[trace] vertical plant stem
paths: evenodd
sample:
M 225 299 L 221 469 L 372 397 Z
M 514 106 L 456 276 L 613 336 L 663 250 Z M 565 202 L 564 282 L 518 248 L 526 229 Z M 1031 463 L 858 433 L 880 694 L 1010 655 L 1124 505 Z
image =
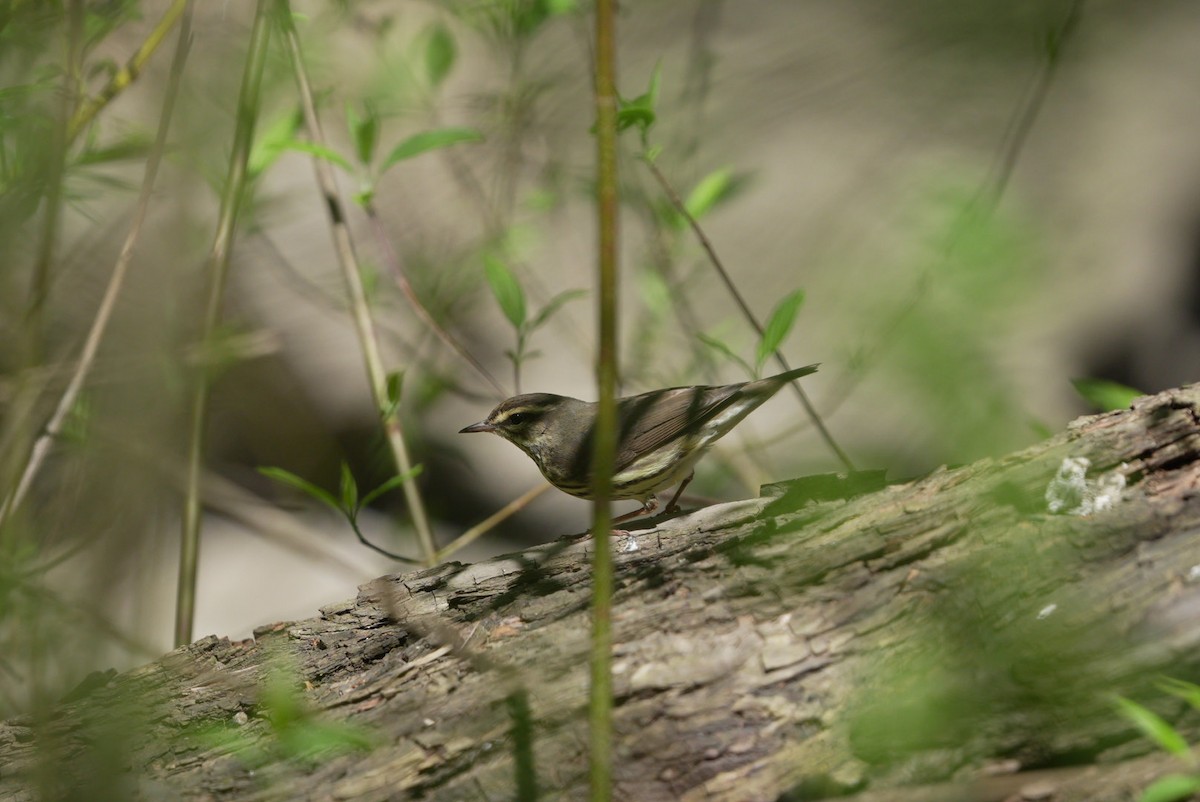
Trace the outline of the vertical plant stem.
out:
M 201 520 L 201 481 L 212 367 L 209 363 L 211 339 L 218 323 L 229 266 L 229 257 L 245 182 L 247 161 L 251 150 L 255 123 L 258 111 L 261 82 L 269 43 L 268 0 L 258 0 L 238 102 L 234 138 L 229 167 L 222 194 L 220 212 L 207 266 L 210 283 L 201 338 L 191 411 L 175 626 L 175 646 L 182 646 L 192 640 Z
M 595 500 L 592 533 L 594 548 L 590 700 L 589 705 L 590 790 L 592 802 L 605 802 L 612 797 L 612 616 L 613 570 L 610 536 L 611 518 L 610 504 L 616 451 L 617 321 L 618 244 L 617 119 L 617 95 L 615 85 L 615 0 L 596 0 L 596 69 L 595 84 L 596 106 L 598 230 L 598 297 L 599 347 L 597 370 L 598 406 L 593 463 L 593 492 Z
M 70 381 L 50 419 L 37 438 L 14 491 L 0 505 L 0 529 L 15 509 L 20 506 L 76 403 L 92 367 L 124 282 L 147 213 L 158 171 L 164 152 L 180 81 L 190 45 L 191 0 L 185 0 L 186 10 L 182 18 L 178 42 L 160 115 L 156 140 L 148 156 L 140 193 L 132 222 Z
M 382 422 L 399 473 L 408 474 L 412 467 L 403 432 L 398 406 L 389 402 L 387 386 L 387 374 L 380 354 L 377 336 L 349 230 L 345 210 L 332 168 L 325 160 L 314 156 L 312 160 L 317 180 L 330 216 L 334 246 L 349 292 L 352 312 L 360 343 L 376 410 L 385 415 Z M 288 0 L 276 0 L 277 20 L 287 46 L 301 99 L 307 130 L 314 144 L 324 148 L 326 144 L 303 59 L 303 55 Z M 436 559 L 436 549 L 421 496 L 415 480 L 403 483 L 403 490 L 424 559 L 431 566 Z

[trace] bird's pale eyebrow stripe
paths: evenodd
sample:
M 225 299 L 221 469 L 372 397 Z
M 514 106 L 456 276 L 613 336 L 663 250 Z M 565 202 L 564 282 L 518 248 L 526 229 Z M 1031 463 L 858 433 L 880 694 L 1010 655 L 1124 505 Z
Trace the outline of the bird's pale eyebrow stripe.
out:
M 496 416 L 494 424 L 502 424 L 517 414 L 533 414 L 542 411 L 542 408 L 530 405 L 526 406 L 516 407 L 504 410 Z

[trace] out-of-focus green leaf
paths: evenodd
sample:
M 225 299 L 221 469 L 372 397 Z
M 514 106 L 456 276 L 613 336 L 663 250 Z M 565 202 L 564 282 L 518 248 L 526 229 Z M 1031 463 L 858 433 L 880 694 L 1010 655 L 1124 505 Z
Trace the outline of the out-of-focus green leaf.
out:
M 1200 776 L 1177 774 L 1171 774 L 1158 779 L 1145 789 L 1139 798 L 1140 802 L 1180 802 L 1191 798 L 1200 791 Z
M 1158 683 L 1159 688 L 1168 693 L 1186 701 L 1196 710 L 1200 710 L 1200 685 L 1172 678 L 1165 678 Z
M 522 36 L 530 36 L 536 33 L 549 18 L 574 11 L 575 5 L 574 0 L 518 0 L 500 6 L 509 8 L 511 27 L 515 34 Z
M 1101 379 L 1081 378 L 1071 380 L 1074 387 L 1081 397 L 1091 405 L 1101 411 L 1112 411 L 1128 408 L 1136 398 L 1141 397 L 1144 393 L 1119 383 Z
M 330 162 L 340 167 L 348 173 L 353 175 L 355 171 L 353 164 L 343 156 L 332 149 L 309 142 L 300 140 L 292 140 L 286 144 L 286 149 L 307 153 Z
M 341 513 L 342 509 L 335 497 L 327 491 L 284 469 L 276 467 L 259 467 L 257 472 L 274 480 L 290 486 L 323 503 Z
M 587 291 L 582 289 L 565 290 L 552 297 L 533 319 L 530 323 L 529 330 L 531 331 L 541 326 L 550 319 L 553 314 L 567 302 L 587 296 Z
M 380 415 L 382 421 L 391 421 L 396 415 L 400 405 L 403 387 L 404 371 L 395 371 L 387 374 L 385 382 L 386 403 L 381 406 Z
M 620 132 L 631 127 L 636 127 L 640 129 L 644 138 L 656 121 L 656 107 L 661 76 L 661 62 L 656 65 L 651 77 L 649 86 L 646 92 L 639 96 L 630 100 L 620 99 L 617 117 L 617 127 Z
M 416 156 L 428 151 L 447 147 L 463 143 L 483 141 L 483 136 L 477 129 L 460 127 L 452 127 L 423 132 L 412 136 L 398 144 L 391 152 L 382 164 L 381 171 L 385 171 L 396 163 Z
M 269 124 L 261 128 L 248 160 L 247 169 L 249 176 L 256 177 L 260 175 L 274 163 L 282 153 L 296 142 L 295 138 L 303 124 L 303 114 L 298 108 L 291 112 L 277 117 Z
M 396 371 L 388 374 L 386 381 L 386 393 L 390 405 L 395 406 L 400 403 L 403 387 L 404 371 Z
M 524 292 L 514 276 L 504 263 L 494 256 L 486 255 L 484 261 L 486 279 L 497 302 L 505 316 L 516 329 L 521 330 L 525 324 L 527 312 Z
M 722 201 L 729 197 L 734 187 L 733 172 L 728 168 L 722 168 L 706 175 L 694 188 L 685 201 L 684 205 L 689 214 L 696 219 L 700 219 Z
M 756 373 L 760 370 L 766 359 L 778 349 L 793 327 L 797 313 L 804 300 L 804 290 L 796 290 L 781 300 L 772 313 L 766 325 L 756 353 Z
M 433 25 L 428 31 L 425 43 L 424 60 L 426 75 L 430 85 L 436 88 L 442 83 L 452 68 L 457 58 L 457 47 L 454 37 L 446 26 L 440 22 Z
M 343 510 L 354 511 L 358 509 L 358 491 L 356 482 L 348 463 L 343 461 L 341 465 L 340 486 L 340 493 Z
M 373 501 L 384 494 L 398 487 L 420 475 L 423 471 L 423 464 L 417 464 L 405 472 L 392 477 L 380 485 L 369 492 L 362 498 L 360 506 L 365 508 Z
M 348 126 L 354 140 L 356 153 L 360 163 L 364 165 L 369 165 L 373 159 L 378 136 L 380 122 L 379 117 L 372 105 L 368 103 L 365 107 L 365 114 L 361 117 L 354 111 L 352 106 L 347 103 L 347 110 Z
M 1185 739 L 1167 722 L 1151 710 L 1134 701 L 1121 697 L 1115 697 L 1119 712 L 1130 721 L 1148 737 L 1169 753 L 1191 762 L 1190 749 Z
M 366 730 L 348 725 L 319 721 L 311 716 L 278 733 L 279 744 L 285 754 L 292 758 L 311 759 L 335 755 L 353 751 L 369 751 L 374 748 L 374 741 Z

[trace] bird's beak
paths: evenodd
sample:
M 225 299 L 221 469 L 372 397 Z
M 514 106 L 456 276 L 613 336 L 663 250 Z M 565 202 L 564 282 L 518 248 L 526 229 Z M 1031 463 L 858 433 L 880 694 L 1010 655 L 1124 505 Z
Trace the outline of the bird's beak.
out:
M 486 421 L 482 421 L 461 429 L 459 433 L 493 432 L 496 431 L 496 426 Z

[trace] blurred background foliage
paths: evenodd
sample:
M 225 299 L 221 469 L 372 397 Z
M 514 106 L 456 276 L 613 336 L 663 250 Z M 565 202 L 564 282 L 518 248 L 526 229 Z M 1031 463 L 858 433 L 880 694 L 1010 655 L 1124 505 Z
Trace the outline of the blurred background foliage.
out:
M 330 510 L 257 471 L 276 466 L 337 495 L 344 462 L 364 495 L 393 476 L 310 160 L 323 158 L 338 171 L 367 294 L 438 543 L 444 544 L 541 480 L 531 462 L 497 437 L 461 441 L 454 433 L 519 388 L 593 398 L 593 155 L 588 6 L 575 0 L 309 1 L 293 7 L 328 144 L 323 150 L 306 138 L 292 68 L 278 35 L 272 39 L 220 330 L 200 348 L 205 267 L 228 165 L 253 3 L 199 3 L 163 169 L 97 361 L 29 496 L 0 529 L 0 714 L 61 693 L 90 669 L 143 662 L 169 648 L 190 384 L 200 363 L 215 378 L 205 451 L 205 508 L 196 632 L 239 636 L 272 619 L 302 617 L 395 565 L 362 548 Z M 626 394 L 668 385 L 741 381 L 759 343 L 645 161 L 651 158 L 699 221 L 760 321 L 800 289 L 804 297 L 782 349 L 793 364 L 823 363 L 805 386 L 841 445 L 861 468 L 886 468 L 893 479 L 1022 447 L 1087 410 L 1069 380 L 1093 376 L 1152 391 L 1193 380 L 1200 352 L 1200 83 L 1200 13 L 1186 0 L 1141 3 L 983 0 L 732 3 L 725 0 L 665 0 L 624 5 L 620 38 L 622 95 L 631 102 L 657 82 L 651 131 L 623 139 L 622 386 Z M 77 131 L 71 122 L 148 39 L 170 5 L 164 1 L 0 0 L 0 496 L 9 497 L 72 374 L 130 223 L 167 82 L 174 35 Z M 753 495 L 761 482 L 842 468 L 793 399 L 783 392 L 701 464 L 694 491 L 717 500 Z M 549 493 L 465 552 L 474 558 L 586 528 L 586 504 Z M 415 554 L 402 493 L 394 489 L 360 512 L 356 522 L 376 543 Z M 483 366 L 473 369 L 447 338 Z

